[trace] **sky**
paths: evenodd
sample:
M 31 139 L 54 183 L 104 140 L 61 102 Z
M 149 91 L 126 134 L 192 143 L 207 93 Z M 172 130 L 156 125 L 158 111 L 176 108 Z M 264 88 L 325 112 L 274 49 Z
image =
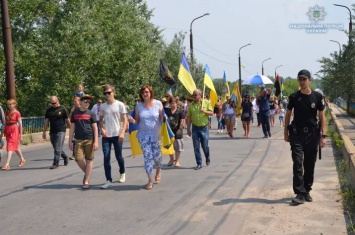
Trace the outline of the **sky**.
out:
M 193 55 L 196 60 L 203 65 L 208 64 L 213 78 L 222 78 L 224 70 L 228 81 L 232 82 L 239 79 L 238 56 L 240 48 L 249 43 L 252 45 L 240 49 L 242 80 L 256 74 L 262 74 L 262 64 L 264 68 L 264 75 L 274 76 L 276 70 L 280 76 L 296 78 L 298 72 L 302 69 L 308 69 L 312 74 L 314 78 L 318 77 L 321 64 L 317 61 L 323 57 L 330 57 L 330 53 L 339 52 L 339 44 L 328 40 L 336 40 L 342 45 L 348 43 L 348 35 L 338 27 L 348 30 L 349 24 L 349 12 L 346 8 L 334 6 L 333 3 L 348 6 L 351 10 L 355 0 L 321 0 L 317 1 L 307 0 L 250 0 L 246 1 L 234 0 L 146 0 L 149 8 L 153 10 L 152 23 L 164 30 L 162 34 L 167 44 L 172 41 L 174 35 L 183 31 L 186 35 L 184 44 L 186 55 L 190 54 L 190 25 L 193 19 L 207 13 L 211 14 L 194 21 L 192 25 L 193 43 Z M 303 29 L 290 28 L 290 25 L 307 25 L 316 23 L 336 26 L 338 29 L 330 29 L 322 33 L 310 33 Z M 314 12 L 317 6 L 321 16 L 307 15 Z

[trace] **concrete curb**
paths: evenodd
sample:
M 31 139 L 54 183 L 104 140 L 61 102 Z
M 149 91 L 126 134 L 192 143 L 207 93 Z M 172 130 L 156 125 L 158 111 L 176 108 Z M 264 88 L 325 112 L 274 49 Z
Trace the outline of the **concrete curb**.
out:
M 333 108 L 331 107 L 336 107 L 335 104 L 331 104 L 330 108 L 331 110 L 331 115 L 334 122 L 336 131 L 338 131 L 342 140 L 343 140 L 344 144 L 342 147 L 342 150 L 344 158 L 348 163 L 351 174 L 354 181 L 355 181 L 355 147 L 348 135 L 347 135 L 345 130 L 343 126 L 340 121 L 334 113 Z

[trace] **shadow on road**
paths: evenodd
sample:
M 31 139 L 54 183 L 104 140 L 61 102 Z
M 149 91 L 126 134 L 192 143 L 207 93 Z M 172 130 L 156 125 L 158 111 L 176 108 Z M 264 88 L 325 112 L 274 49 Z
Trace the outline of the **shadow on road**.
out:
M 257 203 L 274 204 L 289 204 L 291 200 L 291 198 L 285 198 L 272 200 L 260 198 L 248 198 L 240 199 L 230 198 L 228 199 L 224 199 L 218 202 L 214 202 L 213 205 L 217 206 L 221 206 L 233 203 Z

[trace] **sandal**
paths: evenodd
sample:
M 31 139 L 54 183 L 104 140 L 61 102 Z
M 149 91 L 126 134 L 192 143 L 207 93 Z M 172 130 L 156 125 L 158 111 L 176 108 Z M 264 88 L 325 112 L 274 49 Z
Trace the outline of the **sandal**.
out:
M 20 167 L 22 167 L 26 162 L 26 160 L 21 160 L 19 164 L 17 165 Z
M 175 161 L 171 159 L 168 163 L 168 164 L 166 165 L 171 166 L 173 165 Z
M 153 189 L 153 183 L 149 182 L 146 186 L 146 190 L 150 190 Z
M 82 189 L 89 189 L 90 187 L 90 185 L 88 184 L 84 184 L 82 187 Z
M 5 165 L 0 169 L 5 170 L 10 170 L 10 166 L 6 164 L 7 165 Z
M 179 168 L 181 166 L 179 162 L 178 161 L 175 165 L 175 167 Z
M 157 174 L 155 177 L 155 182 L 158 183 L 160 182 L 161 178 L 160 174 Z

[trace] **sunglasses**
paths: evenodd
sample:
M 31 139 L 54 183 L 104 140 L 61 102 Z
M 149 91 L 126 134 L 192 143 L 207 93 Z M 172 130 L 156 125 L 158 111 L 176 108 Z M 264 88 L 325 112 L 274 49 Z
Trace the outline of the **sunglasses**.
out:
M 89 100 L 83 100 L 84 103 L 89 104 L 92 102 Z
M 52 105 L 58 104 L 56 102 L 54 103 L 49 103 Z
M 103 92 L 104 95 L 109 95 L 113 92 L 111 91 L 106 91 L 108 92 Z

